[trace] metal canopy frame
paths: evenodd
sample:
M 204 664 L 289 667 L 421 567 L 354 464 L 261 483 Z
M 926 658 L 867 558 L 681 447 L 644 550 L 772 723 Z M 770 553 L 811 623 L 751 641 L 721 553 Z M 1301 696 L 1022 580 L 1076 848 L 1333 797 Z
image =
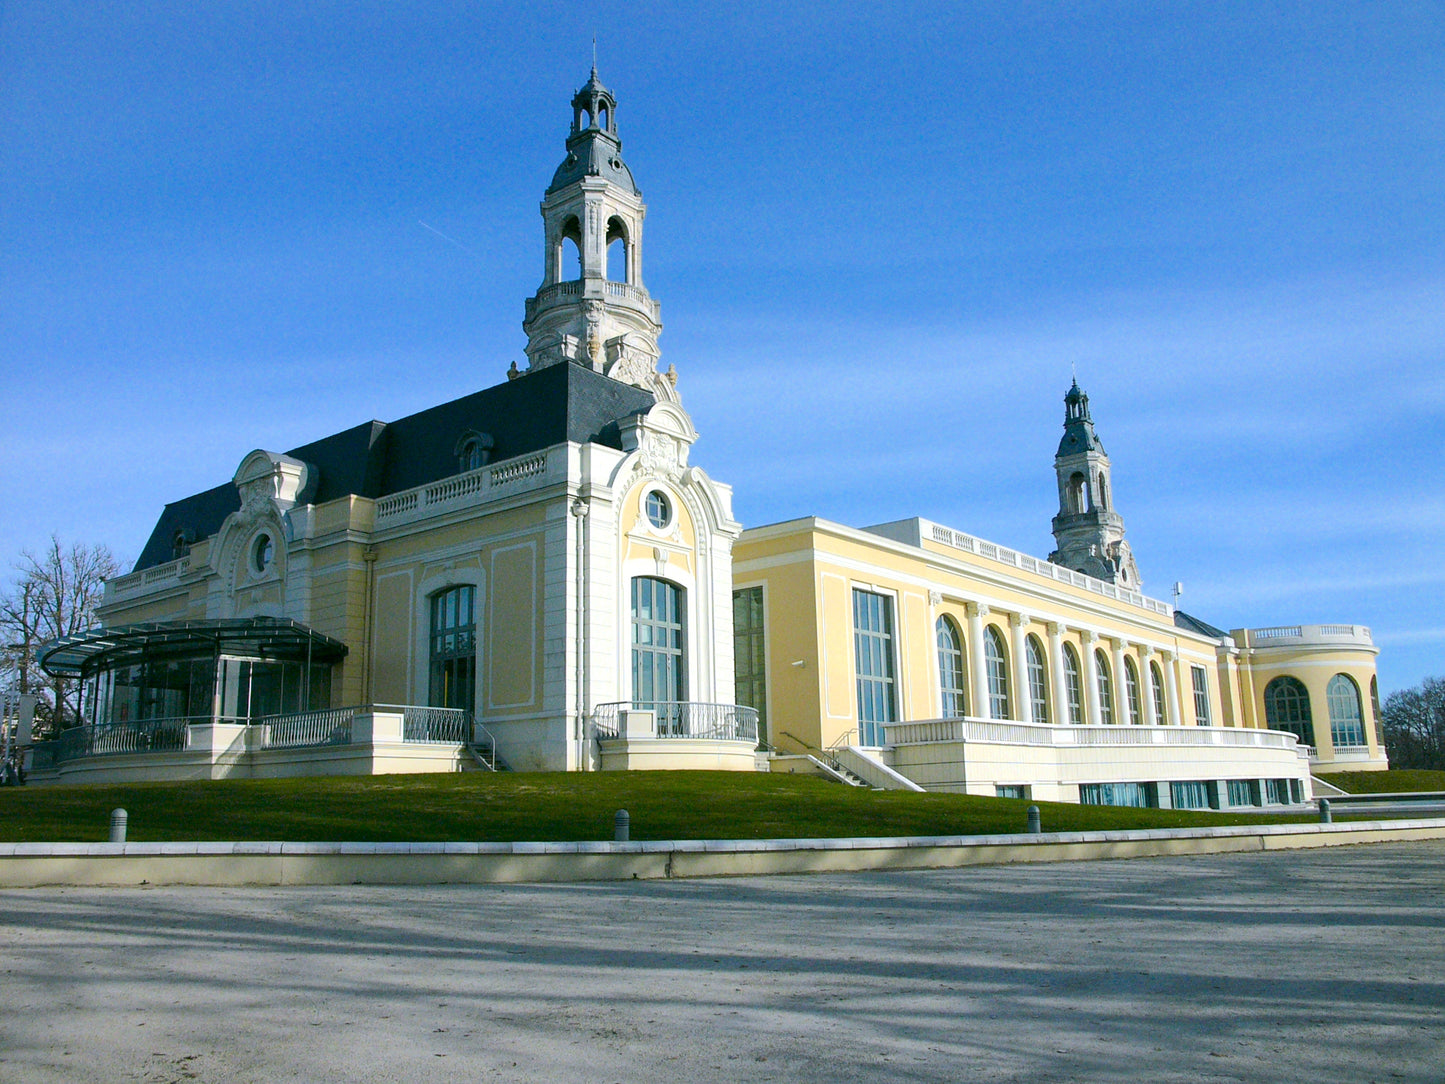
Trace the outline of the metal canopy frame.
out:
M 39 663 L 46 673 L 58 677 L 78 677 L 102 663 L 112 665 L 162 654 L 208 654 L 212 656 L 234 653 L 265 658 L 336 662 L 348 655 L 348 645 L 288 618 L 253 617 L 172 622 L 150 622 L 97 628 L 48 642 L 40 650 Z

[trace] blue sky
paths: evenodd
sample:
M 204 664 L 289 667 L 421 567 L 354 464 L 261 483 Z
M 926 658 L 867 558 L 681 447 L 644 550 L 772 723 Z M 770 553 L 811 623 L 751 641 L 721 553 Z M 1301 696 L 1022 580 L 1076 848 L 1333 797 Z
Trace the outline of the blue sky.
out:
M 1147 593 L 1163 598 L 1182 580 L 1184 608 L 1221 627 L 1356 621 L 1376 632 L 1382 693 L 1445 673 L 1445 489 L 1428 473 L 1445 436 L 1445 5 L 1434 3 L 609 4 L 364 4 L 100 4 L 9 0 L 0 7 L 0 378 L 7 423 L 0 459 L 0 561 L 57 533 L 136 556 L 164 502 L 225 481 L 252 447 L 285 449 L 372 417 L 392 419 L 497 382 L 522 352 L 522 303 L 542 278 L 540 197 L 562 155 L 572 91 L 586 79 L 595 31 L 602 79 L 617 93 L 624 152 L 649 204 L 643 281 L 662 304 L 664 356 L 703 435 L 693 460 L 737 488 L 736 513 L 750 526 L 812 513 L 859 526 L 918 514 L 1039 556 L 1052 549 L 1053 459 L 1072 370 L 1089 393 Z

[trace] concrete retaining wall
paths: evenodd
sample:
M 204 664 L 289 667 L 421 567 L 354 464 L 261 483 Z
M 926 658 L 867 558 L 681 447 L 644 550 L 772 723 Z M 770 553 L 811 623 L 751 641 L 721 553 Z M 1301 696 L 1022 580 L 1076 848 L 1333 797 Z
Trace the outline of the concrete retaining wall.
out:
M 316 843 L 226 842 L 100 844 L 0 843 L 0 889 L 54 885 L 275 885 L 478 883 L 610 880 L 932 868 L 1285 849 L 1445 838 L 1445 818 L 1392 821 L 1026 835 L 837 839 L 515 843 Z

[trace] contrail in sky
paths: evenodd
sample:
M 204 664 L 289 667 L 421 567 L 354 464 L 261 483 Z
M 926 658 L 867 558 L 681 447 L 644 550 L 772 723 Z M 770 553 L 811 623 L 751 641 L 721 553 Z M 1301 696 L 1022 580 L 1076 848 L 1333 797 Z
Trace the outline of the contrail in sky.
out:
M 472 249 L 458 241 L 450 237 L 421 220 L 418 220 L 418 224 L 424 228 L 473 256 L 479 260 L 484 259 L 480 255 Z

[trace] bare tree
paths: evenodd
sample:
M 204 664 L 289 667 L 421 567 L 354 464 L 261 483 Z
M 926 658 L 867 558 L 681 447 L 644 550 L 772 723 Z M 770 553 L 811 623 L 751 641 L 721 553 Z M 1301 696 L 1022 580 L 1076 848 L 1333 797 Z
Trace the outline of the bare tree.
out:
M 1445 770 L 1445 680 L 1427 677 L 1420 687 L 1397 691 L 1387 698 L 1384 705 L 1382 724 L 1392 767 L 1401 768 Z
M 106 546 L 74 544 L 66 548 L 54 534 L 49 545 L 39 556 L 24 549 L 15 565 L 18 575 L 13 589 L 0 600 L 0 625 L 4 632 L 7 661 L 16 691 L 46 694 L 52 724 L 56 730 L 78 722 L 78 692 L 67 679 L 45 677 L 35 663 L 37 651 L 45 642 L 84 631 L 96 624 L 95 611 L 103 596 L 104 581 L 120 572 L 119 564 Z

